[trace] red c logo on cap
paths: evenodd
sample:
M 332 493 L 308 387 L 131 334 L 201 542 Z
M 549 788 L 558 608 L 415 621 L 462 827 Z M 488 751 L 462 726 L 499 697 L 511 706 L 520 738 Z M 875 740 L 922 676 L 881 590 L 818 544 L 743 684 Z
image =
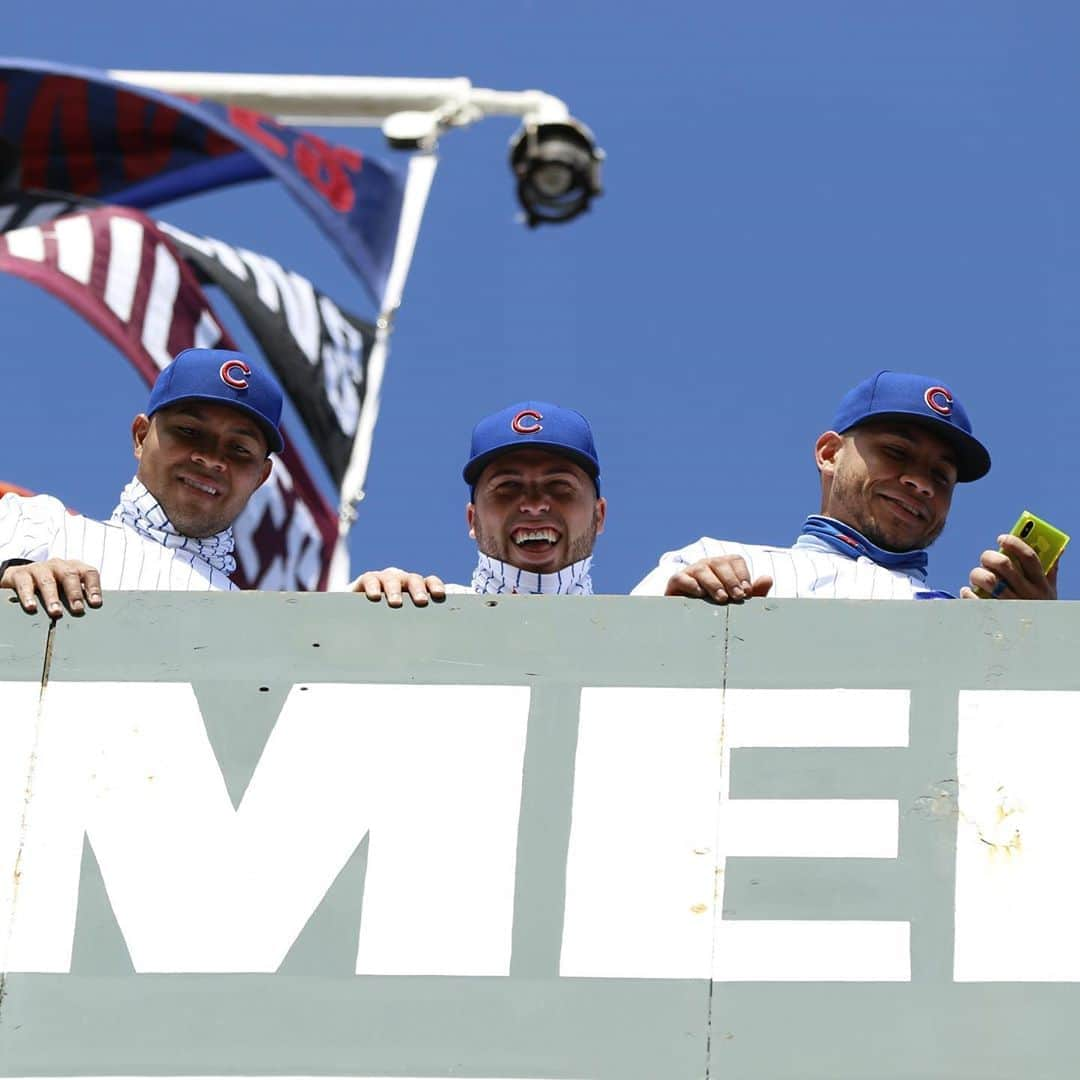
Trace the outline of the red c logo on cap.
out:
M 929 408 L 940 415 L 947 416 L 951 415 L 953 398 L 950 392 L 945 387 L 935 386 L 925 390 L 924 399 Z
M 247 363 L 241 360 L 233 359 L 222 364 L 219 374 L 222 381 L 230 387 L 239 390 L 247 388 L 249 384 L 245 376 L 250 376 L 251 370 Z M 234 370 L 241 374 L 233 374 Z
M 516 415 L 511 422 L 512 430 L 520 434 L 531 434 L 543 430 L 541 422 L 543 415 L 534 410 L 523 410 Z

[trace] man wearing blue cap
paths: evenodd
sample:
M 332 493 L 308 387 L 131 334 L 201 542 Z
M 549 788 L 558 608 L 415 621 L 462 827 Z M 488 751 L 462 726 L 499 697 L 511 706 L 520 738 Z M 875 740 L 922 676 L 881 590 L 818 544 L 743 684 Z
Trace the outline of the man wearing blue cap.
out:
M 814 456 L 821 478 L 821 511 L 807 518 L 793 548 L 742 545 L 703 537 L 696 543 L 662 556 L 659 565 L 633 590 L 632 595 L 669 595 L 702 598 L 718 603 L 740 602 L 755 596 L 867 599 L 920 599 L 952 595 L 927 587 L 927 549 L 944 528 L 955 484 L 978 480 L 990 470 L 990 455 L 974 436 L 967 413 L 948 387 L 939 380 L 916 374 L 881 371 L 855 386 L 842 400 L 831 429 L 819 436 Z M 1056 568 L 1047 579 L 1032 549 L 1014 536 L 1003 539 L 1004 553 L 985 552 L 980 566 L 971 572 L 971 582 L 996 596 L 1033 599 L 1055 599 Z
M 237 352 L 194 348 L 183 351 L 158 375 L 145 412 L 136 416 L 131 428 L 138 473 L 123 491 L 109 522 L 99 522 L 68 513 L 60 501 L 50 496 L 5 495 L 0 502 L 0 587 L 14 589 L 25 612 L 36 613 L 39 598 L 49 616 L 58 618 L 66 606 L 74 615 L 102 605 L 102 589 L 233 590 L 229 576 L 234 569 L 232 523 L 271 472 L 270 452 L 284 448 L 279 428 L 283 394 L 274 379 L 259 365 Z
M 444 586 L 440 580 L 391 568 L 361 575 L 351 587 L 377 601 L 385 594 L 390 606 L 399 606 L 406 591 L 418 605 L 426 603 L 429 595 L 440 600 L 447 590 L 488 594 L 541 594 L 586 595 L 592 592 L 590 570 L 595 537 L 603 531 L 607 504 L 599 492 L 599 464 L 591 427 L 580 413 L 548 402 L 528 401 L 511 405 L 482 419 L 473 430 L 469 457 L 462 471 L 471 493 L 465 512 L 470 535 L 477 541 L 478 558 L 470 586 Z

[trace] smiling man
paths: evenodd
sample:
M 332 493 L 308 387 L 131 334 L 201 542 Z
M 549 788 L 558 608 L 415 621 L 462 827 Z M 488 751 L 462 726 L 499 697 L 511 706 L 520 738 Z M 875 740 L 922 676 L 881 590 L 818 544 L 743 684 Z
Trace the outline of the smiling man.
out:
M 400 607 L 405 592 L 420 606 L 431 597 L 441 600 L 446 591 L 488 594 L 592 594 L 590 570 L 595 539 L 605 526 L 606 501 L 599 493 L 599 465 L 592 430 L 582 414 L 548 402 L 528 401 L 512 405 L 482 419 L 473 430 L 469 457 L 462 474 L 471 491 L 465 514 L 470 536 L 477 540 L 478 558 L 470 586 L 444 586 L 439 578 L 411 573 L 392 567 L 362 574 L 351 587 L 378 602 L 384 595 L 391 606 Z
M 146 411 L 133 418 L 131 432 L 138 473 L 125 488 L 109 521 L 99 522 L 68 512 L 59 500 L 45 495 L 26 497 L 10 494 L 0 499 L 0 587 L 14 589 L 25 612 L 36 613 L 39 599 L 50 617 L 59 617 L 65 607 L 75 615 L 101 605 L 103 589 L 235 590 L 229 576 L 235 568 L 231 525 L 272 470 L 269 453 L 283 449 L 279 426 L 283 393 L 267 371 L 238 352 L 188 348 L 157 377 Z
M 842 400 L 832 426 L 815 443 L 815 459 L 821 482 L 821 513 L 808 517 L 793 548 L 744 545 L 707 538 L 662 556 L 658 565 L 631 593 L 704 598 L 716 603 L 740 602 L 755 596 L 869 599 L 920 599 L 953 595 L 927 587 L 927 549 L 943 530 L 956 484 L 978 480 L 990 470 L 990 453 L 972 434 L 972 425 L 962 405 L 940 380 L 916 374 L 881 371 L 855 386 Z M 985 551 L 970 580 L 998 596 L 1034 599 L 1055 598 L 1056 567 L 1048 580 L 1031 548 L 1015 537 L 1000 538 L 1004 553 Z
M 591 427 L 581 413 L 549 403 L 534 401 L 514 404 L 481 420 L 473 432 L 470 455 L 462 474 L 472 493 L 465 512 L 470 534 L 477 542 L 478 562 L 471 579 L 476 593 L 591 594 L 590 568 L 596 536 L 603 531 L 607 503 L 599 493 L 599 466 Z

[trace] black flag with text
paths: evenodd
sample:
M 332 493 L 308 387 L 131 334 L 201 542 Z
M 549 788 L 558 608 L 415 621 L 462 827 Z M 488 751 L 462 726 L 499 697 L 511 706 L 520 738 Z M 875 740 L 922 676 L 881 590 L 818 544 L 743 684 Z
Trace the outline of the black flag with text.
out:
M 339 489 L 356 439 L 367 383 L 367 361 L 374 341 L 375 327 L 339 306 L 304 277 L 285 269 L 272 258 L 207 237 L 196 236 L 165 223 L 158 223 L 202 281 L 220 287 L 235 306 L 289 396 L 334 481 Z

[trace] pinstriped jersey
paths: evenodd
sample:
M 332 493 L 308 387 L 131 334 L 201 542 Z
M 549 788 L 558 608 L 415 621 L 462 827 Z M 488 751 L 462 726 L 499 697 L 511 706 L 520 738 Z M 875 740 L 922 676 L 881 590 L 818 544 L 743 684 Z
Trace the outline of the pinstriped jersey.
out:
M 527 570 L 479 551 L 477 565 L 473 573 L 471 585 L 473 591 L 479 594 L 592 595 L 590 571 L 592 555 L 552 572 L 540 573 Z
M 852 557 L 840 553 L 807 547 L 785 548 L 740 544 L 703 537 L 696 542 L 661 556 L 658 566 L 631 591 L 632 596 L 663 596 L 669 577 L 698 560 L 720 556 L 741 556 L 745 561 L 751 581 L 761 576 L 770 576 L 774 582 L 768 596 L 778 598 L 913 599 L 933 594 L 920 575 L 881 566 L 865 556 Z
M 531 595 L 592 595 L 592 584 L 590 574 L 592 555 L 553 572 L 541 573 L 525 570 L 479 551 L 478 561 L 469 586 L 450 584 L 444 586 L 448 594 Z
M 14 558 L 42 561 L 52 558 L 76 559 L 99 570 L 103 590 L 109 590 L 234 591 L 236 587 L 223 572 L 216 570 L 196 554 L 179 548 L 169 548 L 143 536 L 119 521 L 101 522 L 68 512 L 58 499 L 44 495 L 25 497 L 9 494 L 0 499 L 0 562 Z

